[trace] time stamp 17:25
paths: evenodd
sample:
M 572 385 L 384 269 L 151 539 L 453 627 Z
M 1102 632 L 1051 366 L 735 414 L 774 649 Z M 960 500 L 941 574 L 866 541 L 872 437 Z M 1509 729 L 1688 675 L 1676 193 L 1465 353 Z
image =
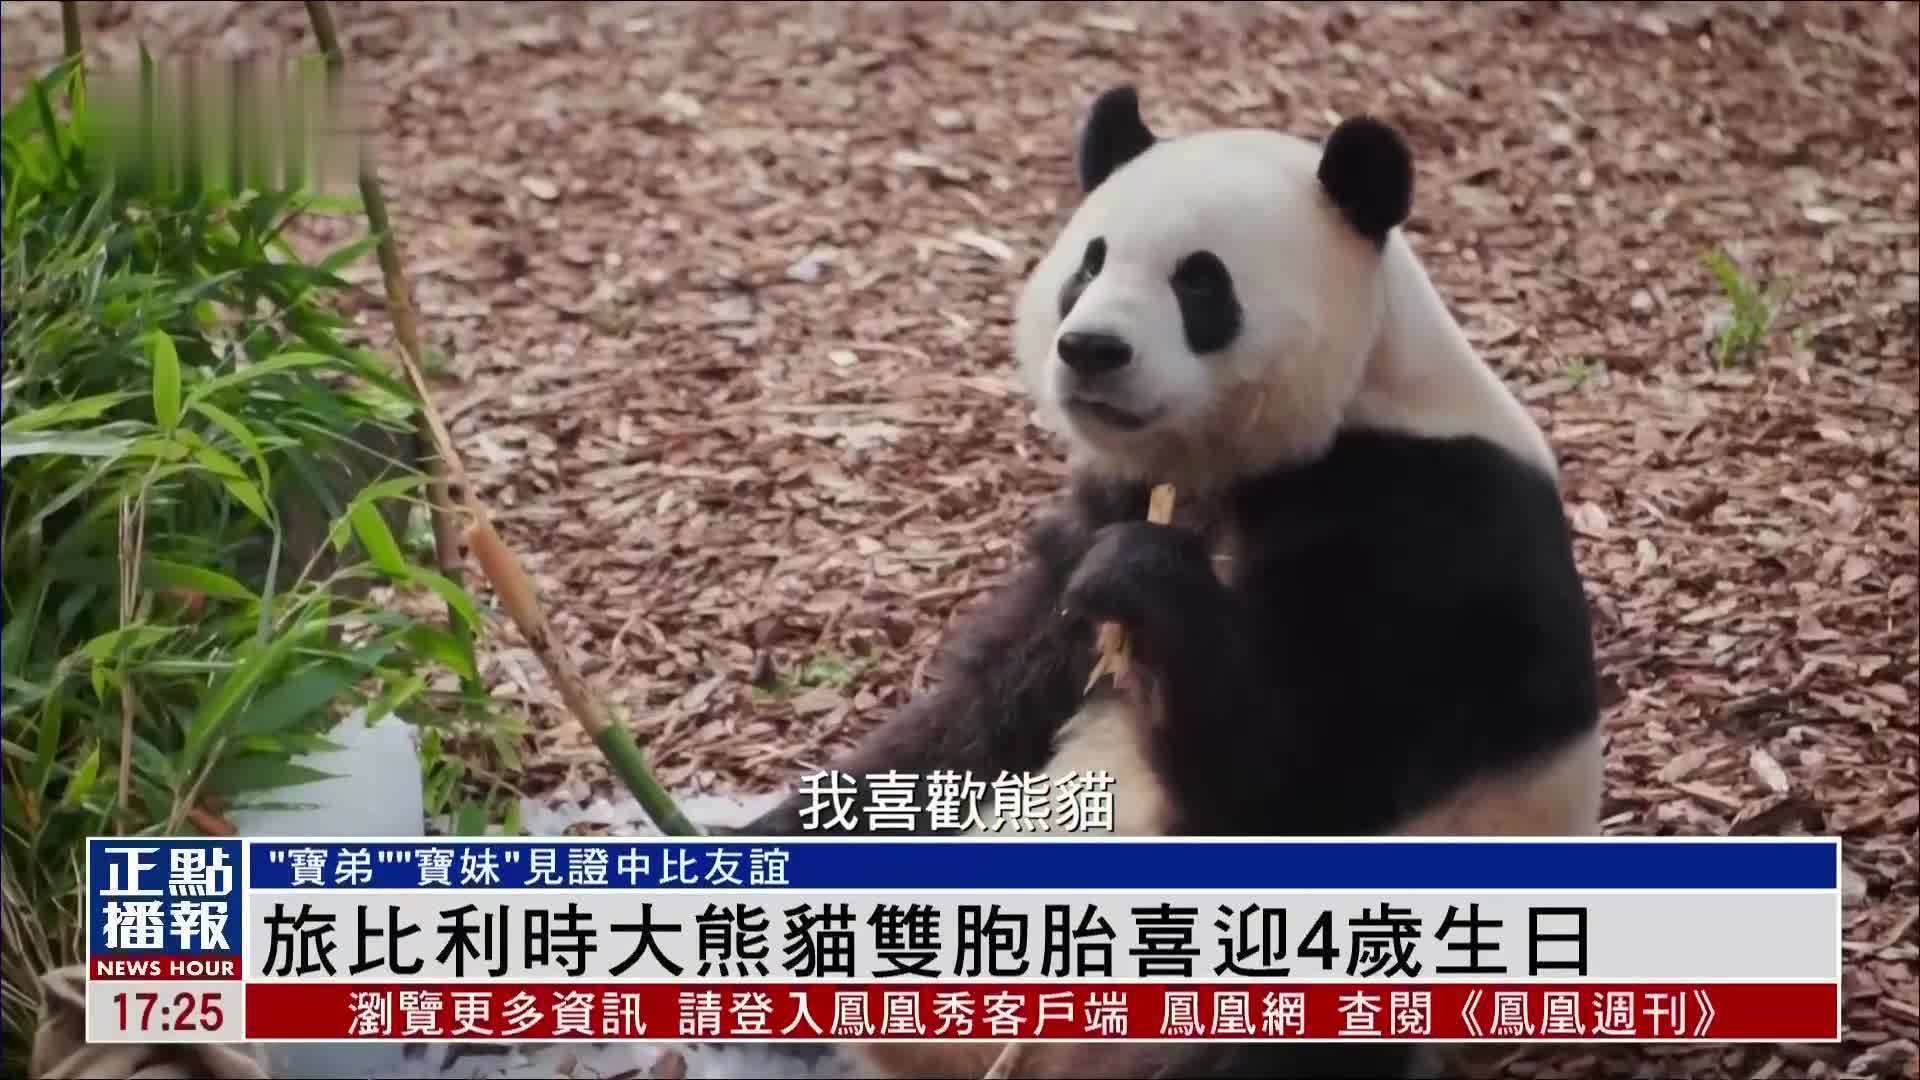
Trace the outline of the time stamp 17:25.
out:
M 148 1031 L 196 1031 L 219 1032 L 225 1023 L 224 999 L 228 994 L 223 990 L 181 991 L 168 994 L 155 991 L 116 991 L 111 999 L 118 1012 L 119 1030 L 123 1032 Z M 137 1026 L 131 1022 L 137 1013 Z

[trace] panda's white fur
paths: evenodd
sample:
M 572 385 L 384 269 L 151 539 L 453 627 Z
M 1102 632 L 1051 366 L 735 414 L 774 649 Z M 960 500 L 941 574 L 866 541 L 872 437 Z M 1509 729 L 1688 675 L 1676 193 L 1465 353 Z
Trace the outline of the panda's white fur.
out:
M 1425 436 L 1480 435 L 1553 475 L 1558 465 L 1540 428 L 1473 347 L 1399 229 L 1379 249 L 1342 219 L 1316 178 L 1322 145 L 1284 132 L 1230 128 L 1162 140 L 1121 168 L 1088 195 L 1030 276 L 1018 299 L 1015 336 L 1021 377 L 1047 426 L 1063 435 L 1078 464 L 1117 475 L 1172 481 L 1183 496 L 1211 491 L 1238 477 L 1319 454 L 1343 425 L 1356 423 Z M 1602 786 L 1602 748 L 1597 732 L 1536 772 L 1472 790 L 1404 825 L 1405 834 L 1557 835 L 1590 833 L 1597 826 Z M 1114 776 L 1115 832 L 1157 834 L 1166 802 L 1144 760 L 1126 701 L 1100 695 L 1062 729 L 1047 776 L 1102 769 Z M 1061 334 L 1078 330 L 1117 333 L 1138 345 L 1140 355 L 1113 405 L 1159 419 L 1143 431 L 1124 431 L 1075 418 L 1062 404 L 1069 376 L 1054 349 Z M 1222 355 L 1197 356 L 1182 339 L 1180 311 L 1165 283 L 1169 268 L 1188 251 L 1213 250 L 1235 271 L 1246 327 Z M 1056 299 L 1094 236 L 1107 239 L 1105 266 L 1062 320 Z M 1220 572 L 1231 576 L 1231 552 L 1222 553 Z
M 1425 435 L 1481 434 L 1551 472 L 1556 466 L 1546 441 L 1522 406 L 1481 361 L 1398 229 L 1380 250 L 1343 220 L 1317 180 L 1320 144 L 1275 130 L 1227 129 L 1163 140 L 1125 165 L 1087 196 L 1029 278 L 1017 301 L 1015 339 L 1021 377 L 1047 425 L 1066 435 L 1071 452 L 1107 472 L 1173 481 L 1183 489 L 1202 488 L 1320 453 L 1344 423 L 1360 421 Z M 1074 420 L 1062 406 L 1066 371 L 1054 352 L 1060 334 L 1077 330 L 1117 332 L 1138 344 L 1143 361 L 1132 365 L 1119 404 L 1138 414 L 1162 413 L 1148 431 L 1124 433 Z M 1165 279 L 1174 262 L 1195 248 L 1214 251 L 1235 271 L 1246 328 L 1222 355 L 1196 357 L 1181 336 L 1182 318 Z M 1106 265 L 1062 321 L 1056 300 L 1091 239 L 1107 239 Z
M 1146 483 L 1172 482 L 1181 500 L 1205 501 L 1245 477 L 1316 458 L 1352 425 L 1425 437 L 1479 436 L 1557 482 L 1555 458 L 1537 424 L 1477 354 L 1398 227 L 1380 241 L 1353 227 L 1321 182 L 1323 144 L 1275 131 L 1236 129 L 1157 139 L 1099 178 L 1029 277 L 1017 301 L 1015 339 L 1020 373 L 1044 424 L 1064 436 L 1076 471 Z M 1596 831 L 1602 790 L 1602 740 L 1597 728 L 1523 771 L 1468 785 L 1387 830 L 1402 835 L 1582 835 Z M 1151 707 L 1108 691 L 1094 695 L 1057 734 L 1046 776 L 1103 771 L 1114 777 L 1115 833 L 1147 836 L 1168 831 L 1172 804 L 1147 758 L 1134 708 Z M 1184 337 L 1182 311 L 1167 283 L 1175 263 L 1197 249 L 1212 251 L 1232 270 L 1242 321 L 1230 344 L 1200 356 Z M 893 1076 L 979 1075 L 1000 1047 L 896 1044 L 863 1046 L 863 1056 Z M 1101 381 L 1077 380 L 1061 361 L 1060 336 L 1072 332 L 1116 335 L 1134 346 L 1134 362 Z M 1095 236 L 1105 239 L 1104 263 L 1062 315 L 1061 296 Z M 1067 406 L 1070 395 L 1093 393 L 1106 405 L 1151 421 L 1140 427 L 1116 426 Z M 1236 539 L 1229 533 L 1217 539 L 1215 571 L 1231 583 Z

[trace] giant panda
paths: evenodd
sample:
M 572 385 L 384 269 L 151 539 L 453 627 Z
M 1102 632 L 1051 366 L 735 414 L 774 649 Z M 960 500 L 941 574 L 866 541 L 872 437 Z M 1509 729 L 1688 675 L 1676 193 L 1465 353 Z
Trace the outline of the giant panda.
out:
M 1082 123 L 1076 156 L 1082 199 L 1018 294 L 1014 336 L 1022 378 L 1041 414 L 1067 443 L 1070 481 L 1063 504 L 1035 527 L 1024 564 L 987 606 L 951 633 L 936 689 L 904 707 L 835 767 L 859 778 L 888 770 L 1112 774 L 1116 833 L 1295 836 L 1591 834 L 1597 827 L 1602 780 L 1595 660 L 1586 603 L 1560 498 L 1556 461 L 1541 431 L 1472 347 L 1399 228 L 1410 213 L 1414 168 L 1403 137 L 1376 118 L 1347 118 L 1321 143 L 1266 129 L 1226 129 L 1160 138 L 1145 124 L 1134 88 L 1101 93 Z M 1030 1044 L 1015 1076 L 1267 1076 L 1404 1074 L 1416 1059 L 1405 1046 L 1122 1045 Z M 999 1046 L 884 1043 L 859 1048 L 882 1075 L 979 1077 Z M 1099 621 L 1124 627 L 1138 679 L 1086 693 Z M 801 832 L 799 795 L 739 831 L 760 836 Z M 1144 521 L 1150 486 L 1175 484 L 1177 513 L 1169 526 Z

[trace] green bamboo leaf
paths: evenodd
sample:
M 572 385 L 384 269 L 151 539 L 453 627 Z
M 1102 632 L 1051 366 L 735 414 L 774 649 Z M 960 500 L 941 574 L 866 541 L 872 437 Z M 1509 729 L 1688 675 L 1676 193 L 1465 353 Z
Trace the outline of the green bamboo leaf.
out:
M 100 767 L 100 746 L 95 744 L 72 775 L 61 800 L 62 806 L 79 806 L 90 793 L 97 780 Z
M 229 492 L 270 529 L 277 527 L 272 513 L 258 488 L 242 475 L 223 475 L 221 479 Z
M 25 137 L 33 126 L 41 121 L 34 103 L 29 97 L 23 96 L 8 107 L 0 124 L 0 132 L 8 139 L 17 139 Z M 78 57 L 70 57 L 62 60 L 39 80 L 40 84 L 56 90 L 63 88 L 78 65 Z
M 42 131 L 51 144 L 51 157 L 59 164 L 62 176 L 67 175 L 66 141 L 63 137 L 64 127 L 56 119 L 48 93 L 49 83 L 35 83 L 31 88 L 31 95 L 40 119 Z
M 158 626 L 141 623 L 132 623 L 101 634 L 90 640 L 78 652 L 97 664 L 113 658 L 156 643 L 178 632 L 178 627 Z
M 37 744 L 32 775 L 28 778 L 36 796 L 44 796 L 54 773 L 54 765 L 64 730 L 64 694 L 52 693 L 47 698 L 38 718 Z
M 143 567 L 142 576 L 159 588 L 183 588 L 218 598 L 250 602 L 259 599 L 255 592 L 233 578 L 215 571 L 163 559 L 150 558 Z
M 290 632 L 265 641 L 249 641 L 238 650 L 241 659 L 215 686 L 188 723 L 183 756 L 184 772 L 190 773 L 199 764 L 213 737 L 219 733 L 241 703 L 264 679 L 280 665 L 305 635 L 298 632 Z
M 461 836 L 479 836 L 484 834 L 487 825 L 486 810 L 484 805 L 476 801 L 468 800 L 461 805 L 455 815 L 454 834 Z
M 415 674 L 393 686 L 367 704 L 365 714 L 369 717 L 383 717 L 396 713 L 408 702 L 422 691 L 426 685 L 426 675 Z
M 42 407 L 13 418 L 0 427 L 0 436 L 11 438 L 28 432 L 69 423 L 96 419 L 115 406 L 139 395 L 135 392 L 123 392 L 105 393 Z
M 152 392 L 156 424 L 162 433 L 170 435 L 177 426 L 181 415 L 181 376 L 180 363 L 176 347 L 171 338 L 164 330 L 156 329 L 148 335 L 148 350 L 153 369 L 153 383 Z
M 418 474 L 408 474 L 391 478 L 367 485 L 356 498 L 360 500 L 370 502 L 381 499 L 404 496 L 424 483 L 424 477 Z
M 80 652 L 91 660 L 90 684 L 98 700 L 104 705 L 110 702 L 109 691 L 115 684 L 121 662 L 134 653 L 145 649 L 173 635 L 179 628 L 139 624 L 131 624 L 103 634 L 88 642 Z
M 127 452 L 135 445 L 135 441 L 129 438 L 106 436 L 75 431 L 54 431 L 15 436 L 7 433 L 0 441 L 0 462 L 12 461 L 18 458 L 47 455 L 63 455 L 76 457 L 111 458 Z
M 251 430 L 230 413 L 208 402 L 197 400 L 192 407 L 194 411 L 209 420 L 240 444 L 253 457 L 258 473 L 258 483 L 263 488 L 269 487 L 270 473 L 262 446 Z
M 458 585 L 443 575 L 435 571 L 414 567 L 405 575 L 410 582 L 425 586 L 437 594 L 462 621 L 467 627 L 476 628 L 480 622 L 478 611 L 470 595 Z
M 236 738 L 274 734 L 304 722 L 317 710 L 335 700 L 363 676 L 364 672 L 344 662 L 331 660 L 318 663 L 282 682 L 271 691 L 260 696 L 235 719 L 230 730 Z
M 136 779 L 149 779 L 157 783 L 163 793 L 158 800 L 147 805 L 167 805 L 171 800 L 170 790 L 174 788 L 177 778 L 169 757 L 140 733 L 140 729 L 136 726 L 130 743 Z
M 30 668 L 26 661 L 36 630 L 40 629 L 40 618 L 54 587 L 55 575 L 46 568 L 41 566 L 27 586 L 13 595 L 19 597 L 10 607 L 4 627 L 0 629 L 0 672 L 4 673 L 0 691 L 0 709 L 6 709 L 28 688 L 35 684 L 23 681 L 22 674 Z M 46 689 L 50 694 L 57 687 L 57 675 L 53 685 Z M 13 568 L 12 557 L 9 553 L 6 567 Z
M 354 241 L 323 258 L 318 265 L 321 270 L 331 273 L 336 272 L 360 258 L 377 245 L 380 236 L 371 233 Z
M 397 578 L 405 578 L 410 570 L 392 533 L 373 500 L 357 500 L 348 512 L 353 529 L 375 566 L 385 573 Z
M 403 636 L 410 652 L 436 660 L 464 678 L 475 679 L 479 677 L 471 655 L 456 637 L 432 625 L 423 623 L 406 629 Z
M 25 823 L 35 821 L 39 816 L 32 808 L 42 801 L 35 797 L 29 804 L 28 797 L 18 785 L 0 785 L 0 819 L 10 823 Z M 0 742 L 0 747 L 6 747 L 8 756 L 12 758 L 11 743 Z M 14 837 L 9 835 L 7 840 L 12 841 Z M 23 833 L 27 830 L 19 829 Z
M 335 778 L 337 774 L 328 773 L 288 760 L 282 755 L 257 754 L 225 758 L 208 773 L 207 788 L 214 794 L 230 797 L 239 794 L 290 787 Z
M 207 380 L 197 385 L 187 401 L 191 406 L 213 395 L 254 380 L 279 372 L 304 367 L 337 365 L 341 363 L 337 358 L 314 352 L 287 352 L 248 365 L 228 374 Z
M 193 446 L 193 457 L 208 470 L 224 478 L 246 479 L 246 472 L 229 456 L 211 447 L 188 431 L 183 431 L 179 433 L 183 442 Z
M 349 214 L 356 213 L 364 209 L 364 205 L 359 196 L 351 194 L 317 193 L 308 198 L 307 203 L 308 208 L 315 213 L 336 214 Z
M 151 436 L 133 441 L 127 448 L 127 456 L 139 458 L 154 458 L 162 461 L 178 462 L 190 455 L 191 451 L 189 447 L 178 439 L 158 436 Z
M 91 666 L 89 680 L 96 699 L 100 704 L 105 705 L 109 700 L 109 682 L 114 670 L 103 660 L 98 660 Z

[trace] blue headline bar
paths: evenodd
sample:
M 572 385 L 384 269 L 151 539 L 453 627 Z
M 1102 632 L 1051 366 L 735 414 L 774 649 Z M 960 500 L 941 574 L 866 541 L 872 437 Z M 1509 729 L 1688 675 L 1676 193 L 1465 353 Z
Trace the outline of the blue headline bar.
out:
M 403 841 L 250 841 L 248 885 L 252 889 L 700 889 L 1049 890 L 1195 888 L 1265 890 L 1365 889 L 1726 890 L 1835 889 L 1838 884 L 1838 839 L 1522 841 L 1198 841 L 982 839 L 973 840 L 679 839 L 499 841 L 448 838 Z

